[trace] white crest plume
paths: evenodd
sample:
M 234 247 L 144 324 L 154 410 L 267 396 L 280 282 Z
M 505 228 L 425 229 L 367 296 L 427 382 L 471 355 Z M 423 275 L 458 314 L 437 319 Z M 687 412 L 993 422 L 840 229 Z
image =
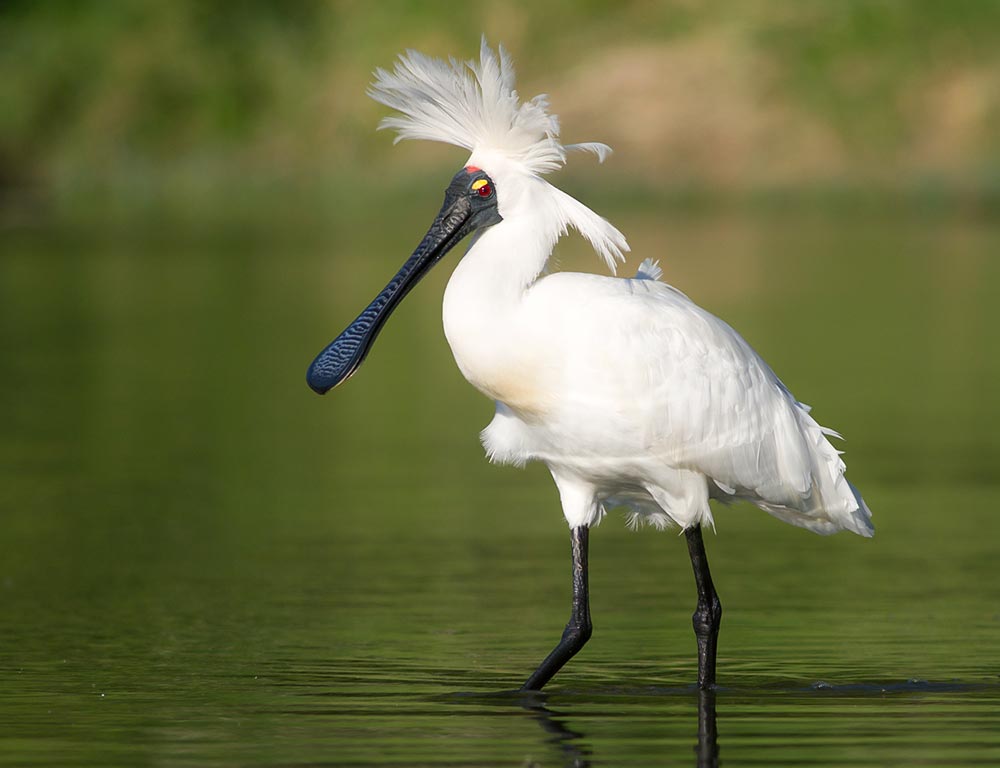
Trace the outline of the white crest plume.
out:
M 423 139 L 451 144 L 478 153 L 498 154 L 527 174 L 537 177 L 560 168 L 565 164 L 568 149 L 593 152 L 602 163 L 612 150 L 604 143 L 592 142 L 564 145 L 559 142 L 559 117 L 549 113 L 547 96 L 540 94 L 522 103 L 514 87 L 515 78 L 512 60 L 501 45 L 495 54 L 483 36 L 479 62 L 435 59 L 410 49 L 400 56 L 393 70 L 377 69 L 368 93 L 371 98 L 401 113 L 381 120 L 379 129 L 391 128 L 397 131 L 396 142 L 406 139 Z M 542 181 L 550 191 L 555 211 L 556 238 L 572 225 L 588 239 L 613 271 L 628 249 L 624 236 L 607 221 L 567 194 Z

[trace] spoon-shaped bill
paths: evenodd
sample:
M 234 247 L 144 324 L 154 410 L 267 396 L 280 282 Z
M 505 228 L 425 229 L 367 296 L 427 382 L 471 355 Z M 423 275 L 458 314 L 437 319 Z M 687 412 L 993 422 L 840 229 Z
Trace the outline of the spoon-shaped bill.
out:
M 443 207 L 420 244 L 395 275 L 361 314 L 314 359 L 307 372 L 307 383 L 317 394 L 323 394 L 347 379 L 360 367 L 386 320 L 399 303 L 412 288 L 469 230 L 468 224 L 472 213 L 468 197 L 447 195 Z

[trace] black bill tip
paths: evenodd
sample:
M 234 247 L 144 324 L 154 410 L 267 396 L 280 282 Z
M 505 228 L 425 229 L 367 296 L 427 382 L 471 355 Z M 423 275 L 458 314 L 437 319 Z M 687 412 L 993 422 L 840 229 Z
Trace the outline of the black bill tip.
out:
M 323 395 L 351 376 L 359 367 L 367 352 L 367 347 L 371 344 L 370 324 L 366 322 L 371 311 L 370 308 L 321 351 L 309 366 L 306 378 L 308 386 L 318 394 Z
M 321 369 L 317 367 L 318 359 L 310 367 L 307 372 L 306 379 L 307 385 L 316 393 L 320 395 L 324 395 L 347 377 L 344 377 L 338 380 Z

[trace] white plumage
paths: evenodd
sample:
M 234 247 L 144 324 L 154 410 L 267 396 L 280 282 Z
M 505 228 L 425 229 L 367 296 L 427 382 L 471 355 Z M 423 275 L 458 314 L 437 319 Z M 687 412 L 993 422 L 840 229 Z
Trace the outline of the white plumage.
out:
M 381 124 L 398 131 L 398 139 L 420 138 L 450 143 L 472 151 L 467 165 L 481 168 L 494 180 L 501 222 L 481 231 L 457 266 L 444 294 L 443 327 L 459 368 L 472 384 L 496 402 L 496 415 L 481 437 L 491 460 L 518 465 L 536 459 L 548 465 L 560 492 L 565 518 L 571 527 L 596 524 L 610 506 L 626 505 L 636 520 L 660 526 L 714 524 L 708 501 L 744 499 L 787 522 L 824 534 L 846 529 L 867 537 L 873 534 L 870 513 L 859 493 L 844 477 L 845 465 L 827 438 L 836 434 L 819 426 L 744 339 L 726 324 L 659 279 L 660 267 L 646 260 L 634 279 L 546 271 L 555 242 L 572 226 L 585 236 L 612 270 L 628 248 L 624 236 L 604 219 L 541 177 L 565 164 L 567 149 L 581 148 L 603 157 L 611 150 L 601 144 L 561 145 L 558 122 L 542 96 L 523 103 L 515 92 L 512 64 L 502 48 L 496 56 L 483 40 L 479 62 L 443 62 L 409 51 L 391 72 L 378 70 L 370 94 L 399 113 Z

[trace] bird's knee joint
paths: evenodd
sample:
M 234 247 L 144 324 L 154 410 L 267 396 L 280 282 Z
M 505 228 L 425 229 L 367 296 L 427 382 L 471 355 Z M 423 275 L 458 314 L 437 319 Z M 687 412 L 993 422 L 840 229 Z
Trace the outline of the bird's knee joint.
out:
M 592 625 L 589 621 L 577 622 L 572 620 L 567 625 L 563 633 L 563 641 L 571 643 L 577 648 L 581 647 L 589 640 L 592 635 L 593 630 Z
M 718 597 L 713 595 L 711 601 L 704 602 L 700 601 L 692 617 L 695 633 L 700 636 L 714 634 L 718 633 L 719 627 L 721 623 L 722 613 L 722 605 Z

